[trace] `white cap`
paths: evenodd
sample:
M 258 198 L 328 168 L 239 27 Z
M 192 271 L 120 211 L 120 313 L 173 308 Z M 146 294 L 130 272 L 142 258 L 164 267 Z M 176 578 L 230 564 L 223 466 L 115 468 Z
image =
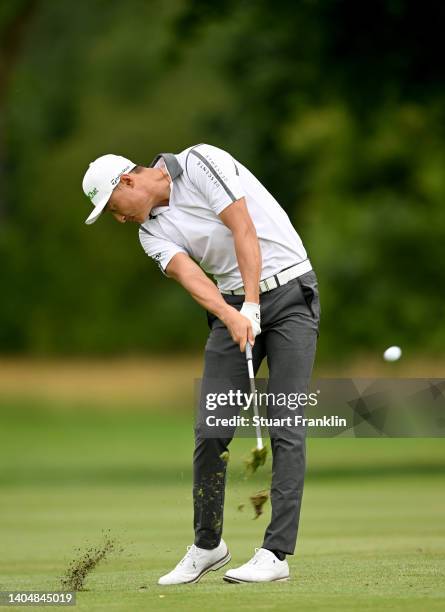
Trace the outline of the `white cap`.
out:
M 95 222 L 102 212 L 106 205 L 114 189 L 119 183 L 120 176 L 131 171 L 136 165 L 128 159 L 122 156 L 111 154 L 107 154 L 102 156 L 91 162 L 83 178 L 82 187 L 85 195 L 93 202 L 94 208 L 92 212 L 85 221 L 86 224 L 91 224 Z

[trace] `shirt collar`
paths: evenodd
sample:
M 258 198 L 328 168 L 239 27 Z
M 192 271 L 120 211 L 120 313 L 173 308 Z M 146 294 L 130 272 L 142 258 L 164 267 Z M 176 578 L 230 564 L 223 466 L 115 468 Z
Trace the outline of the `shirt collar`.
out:
M 174 154 L 170 153 L 161 153 L 156 155 L 149 167 L 155 167 L 157 163 L 161 160 L 164 164 L 169 174 L 171 179 L 170 188 L 171 195 L 173 191 L 173 181 L 179 176 L 183 173 L 183 169 L 179 162 Z M 149 216 L 149 219 L 155 219 L 159 215 L 169 210 L 170 206 L 157 206 L 152 209 Z
M 149 167 L 154 167 L 158 160 L 162 157 L 164 161 L 172 180 L 176 179 L 179 175 L 183 173 L 183 169 L 179 162 L 178 162 L 177 158 L 174 154 L 170 153 L 161 153 L 156 155 Z

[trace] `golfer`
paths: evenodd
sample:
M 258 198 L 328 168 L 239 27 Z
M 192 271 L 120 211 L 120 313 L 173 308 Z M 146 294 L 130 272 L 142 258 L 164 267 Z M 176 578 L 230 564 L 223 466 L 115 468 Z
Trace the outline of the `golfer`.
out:
M 248 372 L 244 353 L 247 341 L 253 346 L 253 361 L 255 373 L 266 356 L 269 370 L 268 394 L 307 393 L 315 355 L 320 313 L 317 280 L 301 240 L 281 206 L 254 175 L 239 161 L 222 149 L 208 144 L 198 144 L 177 154 L 159 153 L 148 167 L 140 166 L 121 156 L 108 154 L 92 161 L 83 178 L 83 190 L 95 207 L 85 222 L 90 225 L 105 211 L 109 211 L 119 223 L 133 222 L 139 224 L 139 238 L 145 253 L 155 261 L 164 275 L 179 282 L 206 311 L 210 330 L 206 346 L 201 395 L 195 434 L 193 499 L 195 541 L 173 570 L 159 579 L 161 585 L 196 583 L 208 572 L 226 565 L 231 558 L 227 545 L 222 538 L 226 453 L 234 431 L 228 430 L 211 435 L 205 430 L 206 394 L 217 381 L 218 392 L 231 386 L 249 391 Z M 290 570 L 285 556 L 295 552 L 306 465 L 305 428 L 269 428 L 273 460 L 271 491 L 272 516 L 261 545 L 247 563 L 227 571 L 223 580 L 237 583 L 288 580 Z M 287 417 L 290 413 L 286 406 L 267 406 L 267 417 Z

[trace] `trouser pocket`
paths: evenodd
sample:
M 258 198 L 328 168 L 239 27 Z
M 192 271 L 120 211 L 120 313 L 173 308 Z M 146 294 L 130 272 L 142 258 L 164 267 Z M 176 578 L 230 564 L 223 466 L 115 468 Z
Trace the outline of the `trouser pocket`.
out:
M 318 323 L 320 316 L 320 305 L 319 300 L 317 279 L 314 272 L 311 271 L 297 278 L 304 300 L 312 316 Z

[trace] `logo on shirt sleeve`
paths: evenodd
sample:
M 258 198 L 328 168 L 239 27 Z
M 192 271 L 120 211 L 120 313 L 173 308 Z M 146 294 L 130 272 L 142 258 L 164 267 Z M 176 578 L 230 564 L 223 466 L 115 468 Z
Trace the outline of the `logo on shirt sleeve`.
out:
M 161 260 L 162 254 L 160 251 L 152 256 L 152 258 L 157 264 L 161 271 L 163 272 L 163 267 L 162 269 Z

